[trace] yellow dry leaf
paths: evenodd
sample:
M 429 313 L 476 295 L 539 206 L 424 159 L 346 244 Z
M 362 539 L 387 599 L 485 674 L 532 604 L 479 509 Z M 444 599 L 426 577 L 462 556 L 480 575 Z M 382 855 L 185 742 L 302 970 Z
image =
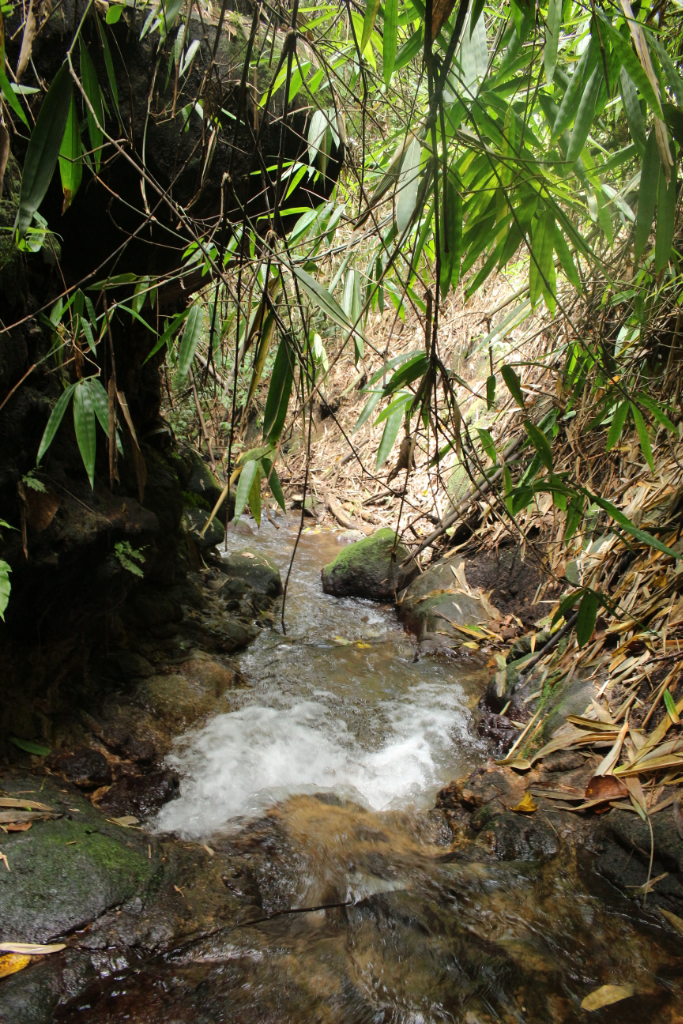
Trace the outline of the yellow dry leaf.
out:
M 359 648 L 363 649 L 367 649 L 371 648 L 372 645 L 366 643 L 360 642 L 358 642 L 356 646 Z
M 590 1011 L 596 1010 L 633 996 L 635 992 L 635 987 L 631 984 L 624 985 L 604 985 L 602 986 L 585 997 L 581 1004 L 582 1009 Z
M 531 814 L 537 810 L 537 806 L 534 802 L 532 797 L 530 791 L 526 791 L 522 799 L 512 810 L 519 813 Z
M 31 957 L 27 955 L 8 954 L 4 956 L 0 956 L 0 979 L 24 969 L 30 963 Z
M 64 943 L 48 944 L 4 942 L 0 944 L 0 951 L 5 952 L 21 954 L 40 955 L 48 954 L 61 951 L 67 947 Z

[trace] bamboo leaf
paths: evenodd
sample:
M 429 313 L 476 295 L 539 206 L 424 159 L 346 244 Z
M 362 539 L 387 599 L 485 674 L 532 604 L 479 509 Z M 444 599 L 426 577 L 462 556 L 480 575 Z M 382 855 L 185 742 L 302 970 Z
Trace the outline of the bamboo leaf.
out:
M 580 648 L 585 646 L 592 636 L 595 626 L 599 604 L 597 594 L 591 591 L 586 591 L 583 596 L 579 607 L 578 616 L 576 624 L 576 631 L 578 643 Z
M 244 509 L 250 494 L 251 488 L 255 477 L 260 480 L 258 469 L 258 460 L 250 460 L 245 463 L 240 475 L 237 486 L 235 501 L 234 522 L 238 521 Z
M 575 264 L 561 228 L 557 223 L 554 223 L 553 244 L 559 258 L 561 267 L 570 283 L 578 290 L 582 292 L 582 284 Z
M 585 89 L 583 90 L 574 125 L 570 138 L 567 156 L 568 163 L 573 163 L 582 152 L 593 122 L 595 110 L 603 80 L 603 71 L 601 66 L 597 65 L 593 71 Z
M 107 392 L 98 377 L 92 377 L 87 379 L 86 383 L 90 391 L 91 399 L 95 414 L 100 425 L 107 437 L 109 437 L 110 430 L 109 417 L 109 401 Z
M 487 409 L 490 410 L 493 406 L 495 402 L 496 384 L 496 378 L 494 374 L 492 374 L 487 378 L 486 387 Z
M 17 95 L 12 88 L 7 77 L 3 67 L 0 67 L 0 88 L 6 101 L 12 109 L 19 117 L 27 128 L 29 127 L 28 121 L 25 113 L 18 99 Z
M 67 64 L 63 64 L 57 73 L 41 106 L 37 121 L 30 137 L 23 167 L 19 210 L 17 216 L 16 227 L 19 238 L 25 237 L 28 228 L 46 193 L 55 170 L 67 122 L 72 96 L 72 82 Z
M 203 326 L 203 310 L 200 304 L 196 303 L 189 311 L 180 346 L 178 361 L 178 375 L 182 380 L 188 373 L 192 363 L 201 334 Z
M 76 384 L 71 384 L 64 391 L 55 405 L 52 411 L 41 440 L 36 460 L 36 464 L 38 464 L 52 442 L 74 392 Z
M 665 175 L 660 172 L 658 187 L 657 214 L 655 252 L 655 274 L 660 273 L 668 264 L 670 258 L 675 226 L 676 200 L 676 164 L 671 168 L 671 180 L 667 189 Z
M 263 438 L 273 444 L 277 442 L 284 427 L 293 381 L 293 376 L 287 340 L 284 336 L 280 342 L 273 367 L 264 416 L 263 429 Z
M 9 579 L 9 575 L 12 570 L 8 563 L 4 560 L 0 560 L 0 619 L 4 622 L 4 614 L 8 604 L 11 591 L 11 584 Z
M 477 431 L 484 450 L 491 461 L 495 466 L 497 463 L 497 455 L 494 441 L 489 431 L 484 428 L 477 428 Z
M 90 389 L 85 381 L 80 381 L 75 385 L 73 404 L 73 412 L 74 424 L 77 442 L 92 490 L 94 487 L 94 478 L 96 451 L 96 419 Z
M 525 405 L 520 380 L 515 370 L 511 366 L 505 365 L 501 369 L 501 373 L 508 389 L 519 406 L 524 409 Z
M 637 264 L 643 253 L 652 228 L 658 191 L 660 161 L 654 127 L 647 140 L 642 166 L 638 200 L 634 248 L 634 257 Z
M 411 222 L 416 206 L 421 155 L 421 144 L 417 138 L 413 138 L 405 153 L 398 182 L 396 201 L 396 222 L 399 234 L 403 234 Z
M 590 495 L 591 501 L 598 505 L 612 517 L 625 531 L 638 540 L 675 559 L 679 559 L 683 556 L 672 549 L 649 533 L 636 527 L 619 509 L 606 499 L 594 494 Z
M 551 135 L 551 143 L 555 142 L 566 132 L 573 120 L 579 107 L 583 93 L 584 83 L 592 73 L 597 63 L 598 55 L 598 47 L 593 37 L 591 37 L 591 42 L 584 52 L 568 84 L 554 123 Z
M 398 404 L 396 408 L 387 419 L 378 451 L 377 455 L 376 468 L 379 469 L 387 460 L 395 442 L 404 416 L 405 404 Z
M 354 428 L 354 434 L 364 425 L 364 423 L 368 420 L 381 398 L 383 393 L 380 389 L 372 393 L 368 401 L 362 411 Z
M 360 45 L 360 52 L 363 54 L 370 40 L 374 27 L 376 18 L 380 4 L 380 0 L 368 0 L 363 23 L 363 30 Z
M 104 138 L 102 130 L 104 123 L 104 109 L 103 100 L 95 67 L 81 36 L 80 41 L 80 58 L 82 83 L 85 93 L 90 105 L 86 104 L 86 113 L 91 147 L 93 151 L 96 170 L 99 172 L 101 161 Z
M 621 92 L 622 99 L 632 139 L 642 157 L 644 153 L 647 140 L 645 120 L 643 116 L 636 88 L 626 69 L 622 67 L 620 72 Z
M 80 134 L 80 127 L 76 107 L 75 99 L 72 94 L 66 126 L 59 153 L 59 167 L 64 199 L 62 213 L 66 212 L 78 190 L 82 177 L 82 146 Z
M 385 0 L 384 9 L 383 52 L 383 75 L 385 83 L 388 87 L 393 72 L 396 54 L 398 19 L 398 0 Z
M 525 429 L 544 466 L 550 472 L 552 471 L 553 463 L 551 446 L 546 434 L 530 421 L 526 420 L 524 424 Z
M 248 497 L 249 506 L 253 517 L 260 528 L 261 518 L 261 465 L 259 461 L 255 461 L 250 464 L 255 466 L 257 471 L 254 476 Z
M 310 298 L 316 303 L 323 312 L 341 326 L 348 330 L 352 327 L 344 311 L 327 289 L 300 267 L 294 266 L 293 272 Z
M 402 365 L 392 376 L 382 392 L 382 397 L 387 397 L 406 385 L 423 376 L 427 371 L 429 367 L 429 358 L 423 353 L 414 357 Z
M 265 476 L 272 493 L 282 510 L 286 512 L 286 505 L 284 493 L 276 470 L 271 459 L 263 458 L 262 463 Z
M 97 20 L 98 30 L 104 56 L 105 65 L 110 91 L 119 120 L 121 121 L 119 106 L 119 99 L 114 67 L 110 49 L 106 36 L 106 32 L 103 28 L 98 18 Z M 107 16 L 107 23 L 110 24 L 109 18 L 112 8 L 110 7 Z M 123 10 L 120 6 L 119 13 Z
M 676 428 L 673 422 L 664 412 L 654 399 L 642 392 L 638 392 L 636 396 L 637 400 L 649 410 L 657 421 L 663 425 L 672 432 L 676 432 Z
M 544 67 L 546 84 L 551 85 L 554 78 L 557 61 L 557 55 L 562 16 L 562 0 L 549 0 L 544 50 Z
M 606 450 L 608 452 L 617 444 L 621 436 L 626 419 L 630 406 L 629 401 L 624 401 L 619 404 L 614 412 L 607 439 Z
M 652 472 L 655 471 L 652 451 L 649 436 L 645 422 L 640 411 L 635 404 L 630 403 L 630 407 L 638 435 L 641 449 Z

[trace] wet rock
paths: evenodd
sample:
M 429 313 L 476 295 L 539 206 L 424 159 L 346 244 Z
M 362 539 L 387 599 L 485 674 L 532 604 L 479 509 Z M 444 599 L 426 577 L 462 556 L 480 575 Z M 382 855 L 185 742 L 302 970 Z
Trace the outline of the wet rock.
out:
M 184 531 L 189 535 L 196 546 L 203 551 L 219 545 L 225 538 L 225 529 L 218 518 L 214 518 L 205 533 L 203 532 L 210 518 L 210 513 L 197 508 L 184 510 L 181 520 L 181 525 Z
M 190 448 L 185 448 L 180 452 L 178 460 L 179 468 L 179 474 L 184 490 L 206 500 L 211 510 L 220 496 L 223 486 L 216 476 L 206 464 L 198 452 Z
M 7 856 L 11 870 L 0 874 L 0 902 L 3 940 L 30 942 L 48 942 L 79 927 L 84 927 L 110 907 L 117 905 L 145 890 L 158 867 L 157 857 L 150 859 L 147 847 L 148 839 L 109 823 L 88 802 L 74 794 L 63 797 L 53 787 L 45 786 L 40 796 L 50 805 L 64 811 L 65 816 L 57 820 L 35 823 L 30 831 L 3 836 L 3 853 Z
M 490 740 L 495 745 L 497 754 L 502 755 L 508 751 L 515 741 L 518 732 L 509 717 L 488 712 L 483 714 L 478 724 L 477 729 L 479 735 Z
M 253 554 L 249 552 L 242 552 L 213 563 L 231 582 L 224 584 L 225 588 L 232 587 L 233 591 L 227 591 L 231 597 L 239 597 L 235 584 L 243 584 L 245 588 L 242 592 L 243 595 L 248 588 L 273 600 L 282 593 L 282 586 L 279 569 L 272 561 L 262 554 Z
M 98 751 L 85 748 L 72 753 L 61 752 L 51 755 L 47 763 L 51 770 L 61 775 L 70 782 L 84 789 L 91 789 L 110 784 L 113 778 L 111 767 L 103 754 Z
M 137 628 L 157 627 L 181 621 L 183 617 L 182 606 L 161 590 L 146 589 L 135 597 L 131 608 L 126 611 L 129 622 Z
M 460 641 L 472 639 L 471 635 L 458 631 L 453 624 L 476 628 L 480 624 L 487 624 L 497 613 L 484 595 L 475 591 L 466 592 L 455 574 L 454 570 L 462 571 L 462 558 L 440 560 L 412 582 L 400 597 L 399 615 L 406 628 L 421 639 L 430 634 L 444 634 Z
M 482 699 L 482 705 L 496 714 L 500 713 L 506 705 L 510 703 L 514 697 L 515 688 L 519 680 L 519 675 L 515 668 L 508 666 L 501 670 L 490 680 Z
M 343 549 L 333 561 L 322 569 L 322 583 L 324 592 L 338 597 L 353 596 L 383 601 L 394 601 L 397 593 L 405 588 L 419 571 L 415 562 L 403 570 L 400 564 L 409 554 L 408 550 L 398 543 L 394 559 L 392 555 L 396 535 L 391 529 L 385 528 Z
M 532 639 L 534 639 L 534 653 L 540 651 L 545 644 L 551 639 L 551 633 L 547 631 L 541 631 L 535 634 L 526 635 L 516 640 L 509 649 L 506 660 L 508 664 L 516 661 L 532 653 Z
M 543 760 L 543 769 L 545 773 L 566 772 L 570 772 L 574 770 L 583 768 L 586 762 L 585 756 L 577 751 L 565 750 L 567 751 L 557 751 L 546 756 Z
M 123 650 L 109 652 L 105 657 L 99 659 L 96 665 L 97 670 L 108 677 L 124 680 L 132 678 L 146 678 L 153 674 L 154 670 L 149 661 L 141 655 L 132 651 Z
M 117 817 L 131 815 L 141 818 L 146 818 L 158 811 L 161 806 L 180 795 L 180 781 L 177 773 L 169 770 L 163 770 L 140 776 L 127 776 L 112 785 L 97 802 L 99 807 L 110 817 Z

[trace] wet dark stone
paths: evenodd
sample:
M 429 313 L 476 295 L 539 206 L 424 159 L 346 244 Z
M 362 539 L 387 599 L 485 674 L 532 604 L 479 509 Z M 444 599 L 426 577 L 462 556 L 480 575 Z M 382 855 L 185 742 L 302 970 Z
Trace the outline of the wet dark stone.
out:
M 107 675 L 118 679 L 141 678 L 146 678 L 154 674 L 154 669 L 147 659 L 132 651 L 120 650 L 111 652 L 105 657 L 100 659 L 97 663 L 97 670 Z
M 492 741 L 501 753 L 505 753 L 512 745 L 517 734 L 518 734 L 509 717 L 489 712 L 485 712 L 480 719 L 477 730 L 479 735 Z
M 132 610 L 129 614 L 131 624 L 140 627 L 158 627 L 181 621 L 183 617 L 182 609 L 177 603 L 161 591 L 147 590 L 137 595 L 134 601 Z
M 480 826 L 480 842 L 489 846 L 496 858 L 502 860 L 518 860 L 527 861 L 555 856 L 559 849 L 559 839 L 549 824 L 536 816 L 529 816 L 511 811 L 494 815 L 486 820 L 489 807 L 484 807 L 475 817 L 472 827 Z
M 585 758 L 580 752 L 567 750 L 569 751 L 556 751 L 544 757 L 542 766 L 545 772 L 567 772 L 582 768 L 586 762 Z
M 113 778 L 111 768 L 104 755 L 98 751 L 85 748 L 72 753 L 59 753 L 51 756 L 48 762 L 50 769 L 62 775 L 70 782 L 84 789 L 91 789 L 110 784 Z
M 145 817 L 153 814 L 164 804 L 180 795 L 180 778 L 174 771 L 164 770 L 141 776 L 128 776 L 121 779 L 113 785 L 98 802 L 98 806 L 108 815 L 116 817 L 130 814 L 140 817 Z
M 235 583 L 242 583 L 245 587 L 244 594 L 248 587 L 272 599 L 282 594 L 282 587 L 279 569 L 267 558 L 261 554 L 240 553 L 212 562 L 230 581 L 222 588 L 223 592 L 229 587 L 235 588 L 231 591 L 230 596 L 239 597 Z

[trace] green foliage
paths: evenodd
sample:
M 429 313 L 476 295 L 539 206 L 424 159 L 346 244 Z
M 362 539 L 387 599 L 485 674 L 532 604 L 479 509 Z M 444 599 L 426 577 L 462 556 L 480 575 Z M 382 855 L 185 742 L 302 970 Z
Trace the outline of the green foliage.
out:
M 132 546 L 129 541 L 119 541 L 114 546 L 114 556 L 124 570 L 138 577 L 144 577 L 143 566 L 146 560 L 144 553 L 144 548 L 137 549 Z

